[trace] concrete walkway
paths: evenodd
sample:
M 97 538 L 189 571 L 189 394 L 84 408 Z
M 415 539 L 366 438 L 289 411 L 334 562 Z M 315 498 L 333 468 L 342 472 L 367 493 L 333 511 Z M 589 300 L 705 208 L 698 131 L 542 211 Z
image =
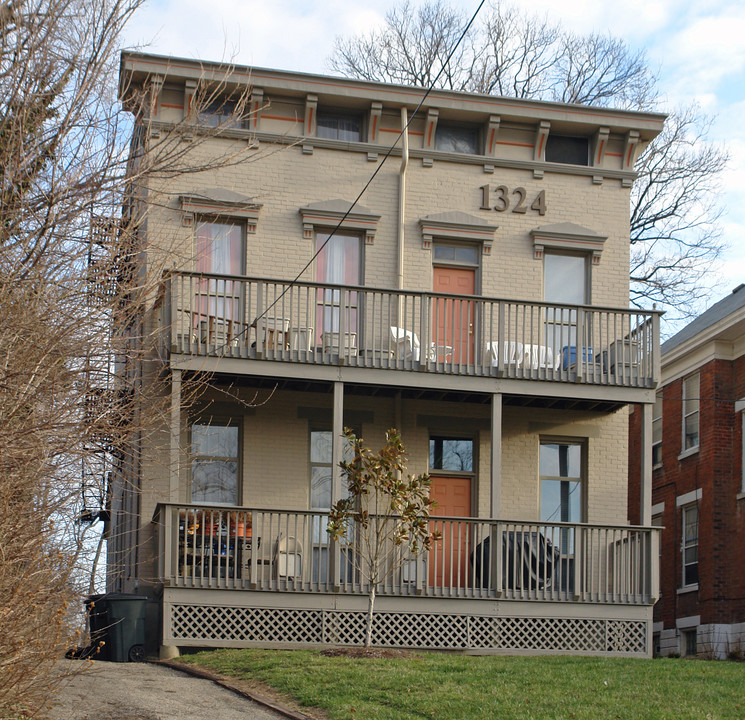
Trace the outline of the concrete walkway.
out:
M 218 685 L 210 680 L 190 676 L 167 667 L 146 663 L 121 663 L 94 661 L 92 665 L 86 665 L 85 661 L 65 660 L 57 664 L 58 671 L 69 676 L 64 678 L 54 694 L 55 705 L 46 713 L 51 720 L 214 720 L 286 720 L 287 716 L 258 704 Z

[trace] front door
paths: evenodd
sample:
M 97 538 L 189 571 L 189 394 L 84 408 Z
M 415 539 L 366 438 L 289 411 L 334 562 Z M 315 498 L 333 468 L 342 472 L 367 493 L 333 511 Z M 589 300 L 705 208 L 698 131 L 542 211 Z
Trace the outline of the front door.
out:
M 467 523 L 453 520 L 432 521 L 432 529 L 438 531 L 441 536 L 432 545 L 429 556 L 429 582 L 430 586 L 447 588 L 468 587 L 469 535 Z M 471 513 L 471 477 L 457 477 L 431 476 L 430 496 L 437 503 L 434 512 L 437 516 L 460 517 L 469 517 Z
M 451 359 L 446 356 L 452 353 L 452 362 L 462 364 L 471 364 L 475 363 L 474 352 L 474 337 L 475 305 L 473 301 L 465 299 L 438 298 L 434 304 L 433 331 L 434 354 L 438 361 Z M 475 295 L 476 273 L 475 268 L 434 266 L 433 271 L 433 292 L 464 296 Z

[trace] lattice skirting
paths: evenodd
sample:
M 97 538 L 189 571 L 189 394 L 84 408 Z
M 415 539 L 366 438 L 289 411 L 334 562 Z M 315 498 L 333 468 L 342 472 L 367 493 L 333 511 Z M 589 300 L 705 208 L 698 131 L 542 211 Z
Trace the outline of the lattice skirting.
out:
M 505 617 L 436 613 L 404 613 L 382 612 L 374 614 L 373 645 L 398 648 L 585 653 L 602 653 L 646 655 L 648 630 L 646 621 L 602 619 Z M 305 645 L 360 645 L 364 643 L 365 612 L 312 609 L 255 608 L 172 603 L 166 616 L 166 633 L 171 644 L 203 642 L 206 646 L 280 644 Z

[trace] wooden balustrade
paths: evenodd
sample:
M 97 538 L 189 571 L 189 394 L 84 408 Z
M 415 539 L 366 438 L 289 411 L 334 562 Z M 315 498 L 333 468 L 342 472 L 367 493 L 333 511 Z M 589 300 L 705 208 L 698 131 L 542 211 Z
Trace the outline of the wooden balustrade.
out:
M 254 278 L 181 272 L 168 276 L 164 320 L 169 336 L 169 348 L 173 353 L 321 364 L 336 364 L 392 370 L 425 370 L 450 374 L 576 382 L 635 387 L 654 387 L 659 375 L 659 313 L 655 311 L 567 305 L 491 298 L 480 296 L 462 296 Z
M 499 598 L 511 600 L 650 605 L 657 597 L 657 528 L 564 523 L 518 522 L 476 518 L 430 517 L 430 526 L 437 538 L 429 551 L 419 556 L 407 555 L 403 550 L 393 553 L 389 572 L 378 588 L 378 595 L 435 598 Z M 327 534 L 328 513 L 163 503 L 158 506 L 154 520 L 158 528 L 161 578 L 168 586 L 205 589 L 216 588 L 306 593 L 329 592 L 365 594 L 368 588 L 363 557 L 358 556 L 353 527 L 344 541 L 333 542 Z

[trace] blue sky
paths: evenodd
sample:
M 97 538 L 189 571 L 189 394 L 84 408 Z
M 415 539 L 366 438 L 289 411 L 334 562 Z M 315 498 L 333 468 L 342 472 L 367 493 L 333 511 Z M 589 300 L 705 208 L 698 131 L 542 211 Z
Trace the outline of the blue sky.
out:
M 722 261 L 711 271 L 712 302 L 727 294 L 745 279 L 745 40 L 745 3 L 739 0 L 631 0 L 575 0 L 558 4 L 551 0 L 522 0 L 518 8 L 528 13 L 544 14 L 579 32 L 611 32 L 636 48 L 645 50 L 653 67 L 659 71 L 661 92 L 668 106 L 697 101 L 707 113 L 717 116 L 709 139 L 726 147 L 732 158 L 722 180 L 722 198 L 725 208 L 721 224 L 729 247 Z M 328 72 L 326 62 L 336 36 L 361 32 L 380 22 L 395 0 L 272 0 L 151 0 L 135 17 L 127 32 L 126 42 L 151 52 L 211 60 L 230 59 L 236 63 L 309 72 Z M 465 11 L 474 12 L 479 0 L 453 0 Z

